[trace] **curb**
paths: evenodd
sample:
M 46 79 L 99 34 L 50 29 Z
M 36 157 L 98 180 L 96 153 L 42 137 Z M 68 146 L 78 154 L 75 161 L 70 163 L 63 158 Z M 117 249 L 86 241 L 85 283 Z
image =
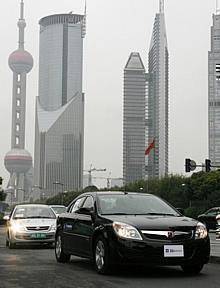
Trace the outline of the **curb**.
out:
M 220 256 L 210 256 L 210 258 L 209 263 L 218 264 L 220 264 Z

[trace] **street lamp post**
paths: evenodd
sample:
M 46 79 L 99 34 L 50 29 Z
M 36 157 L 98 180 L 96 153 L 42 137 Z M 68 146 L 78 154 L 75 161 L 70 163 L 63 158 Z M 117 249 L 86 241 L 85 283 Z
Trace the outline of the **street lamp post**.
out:
M 64 184 L 58 181 L 56 181 L 52 184 L 57 185 L 58 185 L 62 186 L 61 197 L 61 205 L 63 205 L 63 196 L 64 190 L 63 192 L 64 188 L 65 185 Z

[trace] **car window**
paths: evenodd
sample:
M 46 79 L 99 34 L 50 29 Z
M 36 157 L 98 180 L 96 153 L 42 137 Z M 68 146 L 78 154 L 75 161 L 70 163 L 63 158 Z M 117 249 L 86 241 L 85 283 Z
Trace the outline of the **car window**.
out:
M 56 218 L 56 217 L 54 213 L 49 207 L 39 206 L 19 206 L 15 208 L 13 215 L 13 219 L 23 219 L 40 218 Z
M 90 208 L 94 208 L 94 204 L 93 197 L 92 196 L 88 196 L 83 204 L 83 206 L 81 207 L 92 209 Z
M 57 206 L 51 206 L 52 210 L 57 214 L 65 213 L 66 211 L 66 207 L 63 207 L 59 206 L 61 207 Z
M 70 210 L 71 213 L 73 213 L 81 207 L 86 197 L 83 197 L 76 200 L 76 201 L 72 206 Z
M 217 210 L 215 209 L 211 209 L 207 211 L 206 215 L 216 215 L 217 214 Z
M 99 195 L 98 199 L 101 214 L 132 214 L 159 215 L 163 214 L 177 216 L 179 215 L 174 209 L 161 199 L 157 197 L 149 195 L 137 194 L 129 195 L 125 194 L 113 195 Z

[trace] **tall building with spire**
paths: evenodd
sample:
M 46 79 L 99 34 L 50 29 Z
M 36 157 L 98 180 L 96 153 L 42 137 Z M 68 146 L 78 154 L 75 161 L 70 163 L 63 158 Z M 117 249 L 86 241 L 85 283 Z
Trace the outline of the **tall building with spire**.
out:
M 130 55 L 126 65 L 124 69 L 124 104 L 123 127 L 123 177 L 125 184 L 139 180 L 144 179 L 145 175 L 145 159 L 144 154 L 146 142 L 145 141 L 145 112 L 146 78 L 145 69 L 139 53 L 134 52 L 130 54 Z
M 216 14 L 213 14 L 212 19 L 213 17 L 213 24 L 211 28 L 211 49 L 208 54 L 208 131 L 209 147 L 208 145 L 209 153 L 209 158 L 212 162 L 212 165 L 220 166 L 220 4 L 216 1 L 217 5 L 216 6 Z
M 51 197 L 64 190 L 73 191 L 81 189 L 83 185 L 83 158 L 84 136 L 84 95 L 82 91 L 83 38 L 85 37 L 85 29 L 86 13 L 83 15 L 68 13 L 70 14 L 63 14 L 51 15 L 43 18 L 39 21 L 40 27 L 39 75 L 39 93 L 36 100 L 35 143 L 34 184 L 40 187 L 41 192 L 47 197 Z
M 23 0 L 20 1 L 20 17 L 17 23 L 19 32 L 18 49 L 13 52 L 9 57 L 8 63 L 13 73 L 12 105 L 12 117 L 11 140 L 11 150 L 6 155 L 4 161 L 6 169 L 10 172 L 10 178 L 8 184 L 15 198 L 14 201 L 19 202 L 24 201 L 28 193 L 30 193 L 32 184 L 28 176 L 28 172 L 32 166 L 32 158 L 29 152 L 25 148 L 25 123 L 26 101 L 26 83 L 27 73 L 29 73 L 33 66 L 33 59 L 30 53 L 24 49 L 24 31 L 26 24 L 24 17 L 24 5 Z M 19 196 L 23 193 L 22 197 Z
M 148 143 L 149 147 L 147 155 L 147 173 L 148 177 L 160 177 L 165 176 L 168 172 L 168 99 L 169 65 L 169 61 L 167 40 L 164 13 L 164 0 L 160 0 L 160 6 L 159 13 L 156 14 L 148 57 L 148 75 L 149 79 L 148 86 Z

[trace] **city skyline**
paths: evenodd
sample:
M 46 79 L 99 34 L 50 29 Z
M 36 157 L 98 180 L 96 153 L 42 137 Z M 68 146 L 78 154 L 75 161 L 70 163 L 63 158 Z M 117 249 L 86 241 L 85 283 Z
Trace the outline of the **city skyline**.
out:
M 91 163 L 98 168 L 102 167 L 112 172 L 112 177 L 120 177 L 122 173 L 122 101 L 123 97 L 122 88 L 122 71 L 128 55 L 133 51 L 139 51 L 147 71 L 146 57 L 149 46 L 154 18 L 159 6 L 158 0 L 140 1 L 121 1 L 105 1 L 87 1 L 88 11 L 87 23 L 88 31 L 84 53 L 85 57 L 84 66 L 84 90 L 86 95 L 85 138 L 85 155 L 84 168 L 87 169 Z M 212 14 L 216 12 L 216 1 L 185 1 L 180 5 L 174 0 L 167 0 L 165 3 L 166 29 L 169 36 L 170 78 L 169 159 L 169 173 L 184 173 L 184 158 L 189 157 L 199 162 L 204 161 L 208 154 L 208 115 L 208 78 L 207 74 L 208 60 L 207 54 L 210 49 L 210 27 L 212 23 Z M 49 1 L 31 1 L 25 2 L 27 26 L 26 33 L 26 50 L 31 51 L 36 64 L 29 78 L 28 91 L 31 91 L 27 104 L 28 109 L 26 133 L 27 148 L 33 155 L 34 132 L 34 117 L 35 99 L 37 95 L 38 75 L 38 20 L 47 15 L 72 11 L 81 14 L 84 8 L 84 1 L 54 1 L 52 6 Z M 14 30 L 17 21 L 16 9 L 18 1 L 13 0 L 3 4 L 4 13 L 0 30 L 2 41 L 0 61 L 3 63 L 0 72 L 0 77 L 2 84 L 2 97 L 5 101 L 1 107 L 0 117 L 2 136 L 0 160 L 2 164 L 0 168 L 0 174 L 4 179 L 4 186 L 6 185 L 8 176 L 3 164 L 4 155 L 8 150 L 10 139 L 9 129 L 11 125 L 10 114 L 10 102 L 12 82 L 7 64 L 8 57 L 15 46 L 17 36 Z M 6 21 L 8 29 L 3 28 Z

